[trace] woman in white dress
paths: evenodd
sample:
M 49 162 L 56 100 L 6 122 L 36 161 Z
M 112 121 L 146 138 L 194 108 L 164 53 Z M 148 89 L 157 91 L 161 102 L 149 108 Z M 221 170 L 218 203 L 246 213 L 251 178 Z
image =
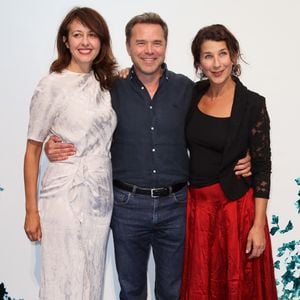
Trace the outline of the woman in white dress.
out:
M 31 241 L 41 241 L 42 253 L 40 299 L 55 300 L 65 299 L 76 300 L 90 300 L 102 298 L 104 268 L 107 242 L 112 209 L 112 180 L 110 154 L 110 146 L 113 132 L 116 125 L 116 116 L 111 106 L 110 89 L 114 79 L 116 64 L 111 48 L 110 36 L 106 22 L 99 13 L 89 8 L 75 8 L 68 13 L 60 26 L 57 37 L 58 58 L 51 65 L 50 74 L 41 80 L 34 93 L 31 103 L 27 145 L 24 164 L 24 171 L 26 202 L 25 232 Z M 64 141 L 75 144 L 76 154 L 64 161 L 50 162 L 44 176 L 38 202 L 37 198 L 37 184 L 39 172 L 39 162 L 43 143 L 50 134 L 57 134 Z

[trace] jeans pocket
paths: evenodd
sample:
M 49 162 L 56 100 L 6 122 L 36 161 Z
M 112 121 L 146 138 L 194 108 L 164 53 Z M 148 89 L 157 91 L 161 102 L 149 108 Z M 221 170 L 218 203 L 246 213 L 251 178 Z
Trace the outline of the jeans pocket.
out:
M 180 190 L 177 192 L 172 194 L 175 201 L 175 202 L 179 203 L 186 204 L 187 200 L 187 188 L 186 186 L 184 187 Z
M 130 199 L 132 194 L 131 193 L 118 188 L 114 188 L 113 190 L 114 200 L 114 204 L 122 206 L 128 204 L 128 203 Z

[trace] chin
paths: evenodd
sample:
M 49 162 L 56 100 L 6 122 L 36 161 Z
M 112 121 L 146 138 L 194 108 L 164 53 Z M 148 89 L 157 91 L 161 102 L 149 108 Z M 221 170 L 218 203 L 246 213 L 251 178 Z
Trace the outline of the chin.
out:
M 158 72 L 160 70 L 158 68 L 154 69 L 153 68 L 151 69 L 142 69 L 142 72 L 146 75 L 152 75 Z

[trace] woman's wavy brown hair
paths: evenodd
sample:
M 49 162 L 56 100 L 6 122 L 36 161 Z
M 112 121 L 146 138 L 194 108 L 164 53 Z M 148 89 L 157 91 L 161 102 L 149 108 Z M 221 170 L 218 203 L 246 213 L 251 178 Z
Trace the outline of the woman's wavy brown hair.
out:
M 56 44 L 57 46 L 58 57 L 51 65 L 50 72 L 60 72 L 70 64 L 72 56 L 69 50 L 66 46 L 65 41 L 68 40 L 69 29 L 69 25 L 72 21 L 77 20 L 85 26 L 97 34 L 100 40 L 101 44 L 100 52 L 99 53 L 93 62 L 92 67 L 96 78 L 100 83 L 101 89 L 110 89 L 114 81 L 116 73 L 117 65 L 115 58 L 112 52 L 110 35 L 108 27 L 103 17 L 96 11 L 87 7 L 75 7 L 65 17 L 60 26 L 58 31 Z

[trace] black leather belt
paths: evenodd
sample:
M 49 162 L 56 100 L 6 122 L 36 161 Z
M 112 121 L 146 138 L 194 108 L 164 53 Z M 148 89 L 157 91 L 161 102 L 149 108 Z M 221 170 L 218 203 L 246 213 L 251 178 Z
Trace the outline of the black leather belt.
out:
M 138 187 L 139 186 L 129 184 L 118 180 L 114 180 L 113 183 L 115 187 L 125 190 L 129 192 L 146 195 L 148 195 L 152 197 L 156 197 L 167 196 L 173 193 L 175 193 L 181 189 L 185 186 L 186 186 L 186 183 L 178 183 L 171 186 L 165 187 L 154 188 L 150 188 Z

